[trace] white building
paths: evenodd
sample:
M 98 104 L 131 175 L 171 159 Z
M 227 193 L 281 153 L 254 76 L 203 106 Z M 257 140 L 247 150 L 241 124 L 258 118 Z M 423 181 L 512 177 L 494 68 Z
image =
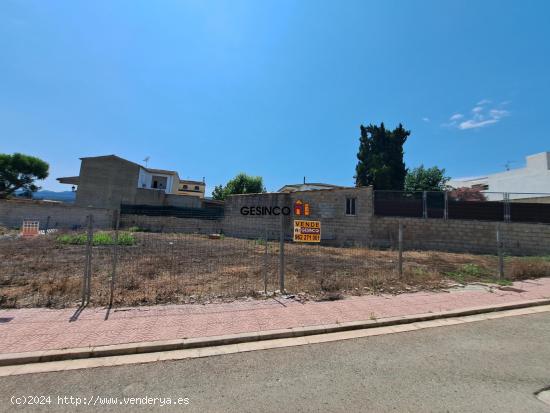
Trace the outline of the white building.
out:
M 333 189 L 343 188 L 344 187 L 335 185 L 322 183 L 306 183 L 304 180 L 304 183 L 298 184 L 289 184 L 282 187 L 276 192 L 288 193 L 300 191 L 320 190 Z
M 480 177 L 459 179 L 452 179 L 448 183 L 451 187 L 456 188 L 466 187 L 471 188 L 477 188 L 485 192 L 505 192 L 510 194 L 510 199 L 519 199 L 530 198 L 530 202 L 535 201 L 536 197 L 542 202 L 550 202 L 550 152 L 543 152 L 526 157 L 526 166 L 523 168 L 513 169 L 502 172 Z M 487 194 L 488 200 L 498 200 L 502 199 L 501 194 Z

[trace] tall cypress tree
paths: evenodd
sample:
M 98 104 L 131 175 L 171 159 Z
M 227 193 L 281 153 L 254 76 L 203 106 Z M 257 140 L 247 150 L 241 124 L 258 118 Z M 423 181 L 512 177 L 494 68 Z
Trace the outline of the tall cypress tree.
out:
M 356 186 L 363 186 L 372 185 L 374 189 L 385 190 L 403 190 L 405 177 L 407 172 L 403 159 L 403 146 L 411 132 L 405 130 L 401 124 L 392 131 L 386 129 L 383 122 L 379 126 L 371 124 L 366 127 L 362 125 L 359 127 L 361 132 L 359 150 L 357 156 L 358 160 L 355 178 L 356 182 Z

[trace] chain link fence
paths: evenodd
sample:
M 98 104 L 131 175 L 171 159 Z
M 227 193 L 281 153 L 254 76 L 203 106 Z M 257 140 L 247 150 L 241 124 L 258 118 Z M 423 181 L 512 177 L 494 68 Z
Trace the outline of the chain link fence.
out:
M 16 230 L 0 235 L 0 307 L 63 307 L 87 304 L 98 306 L 125 306 L 223 301 L 246 297 L 259 298 L 286 293 L 301 299 L 330 300 L 349 295 L 410 292 L 419 290 L 445 288 L 454 283 L 483 282 L 506 284 L 514 280 L 550 275 L 550 239 L 540 239 L 548 247 L 546 253 L 527 257 L 517 256 L 517 247 L 512 239 L 507 237 L 506 224 L 479 227 L 478 237 L 495 240 L 484 253 L 449 252 L 444 246 L 448 244 L 443 234 L 431 233 L 430 243 L 435 247 L 427 250 L 417 248 L 414 229 L 404 219 L 389 230 L 383 248 L 359 242 L 344 246 L 291 242 L 287 235 L 279 229 L 271 227 L 247 229 L 247 236 L 238 238 L 221 233 L 175 232 L 150 232 L 138 227 L 109 230 L 95 229 L 93 216 L 89 216 L 86 225 L 81 227 L 61 228 L 31 236 L 23 236 Z M 463 241 L 475 247 L 476 238 Z

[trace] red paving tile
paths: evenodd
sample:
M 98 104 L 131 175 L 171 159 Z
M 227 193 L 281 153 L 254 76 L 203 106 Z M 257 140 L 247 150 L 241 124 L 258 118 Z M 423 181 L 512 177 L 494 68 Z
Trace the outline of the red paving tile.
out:
M 198 304 L 112 309 L 106 321 L 107 310 L 103 308 L 86 308 L 75 321 L 70 321 L 76 309 L 51 310 L 47 309 L 20 309 L 0 310 L 0 317 L 13 317 L 12 321 L 0 324 L 0 353 L 7 353 L 115 344 L 196 337 L 203 337 L 245 332 L 250 332 L 363 320 L 453 310 L 479 306 L 510 303 L 519 301 L 550 298 L 550 277 L 514 283 L 514 287 L 525 291 L 521 292 L 497 290 L 489 291 L 484 287 L 462 289 L 449 292 L 422 292 L 396 295 L 350 297 L 340 301 L 328 302 L 309 302 L 305 304 L 283 298 L 264 300 L 237 301 L 232 303 L 202 305 Z

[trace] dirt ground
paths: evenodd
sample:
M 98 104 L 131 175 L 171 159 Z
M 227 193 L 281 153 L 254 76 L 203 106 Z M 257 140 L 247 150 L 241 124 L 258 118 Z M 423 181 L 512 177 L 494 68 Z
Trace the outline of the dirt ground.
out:
M 265 288 L 271 294 L 279 289 L 279 243 L 231 238 L 210 239 L 206 236 L 187 234 L 134 233 L 135 245 L 114 247 L 109 245 L 92 247 L 92 272 L 91 305 L 107 306 L 110 299 L 111 274 L 115 274 L 113 296 L 113 305 L 126 306 L 177 303 L 226 301 L 244 297 L 262 298 Z M 403 275 L 399 276 L 397 251 L 355 247 L 343 248 L 287 243 L 285 247 L 285 289 L 300 299 L 336 299 L 343 295 L 398 293 L 421 290 L 446 288 L 451 284 L 477 281 L 506 283 L 510 280 L 550 276 L 550 257 L 505 257 L 505 280 L 496 280 L 498 261 L 497 256 L 449 253 L 434 251 L 404 251 Z M 57 308 L 79 305 L 86 257 L 86 245 L 64 245 L 57 240 L 58 233 L 28 239 L 14 238 L 0 238 L 0 308 L 39 306 Z

